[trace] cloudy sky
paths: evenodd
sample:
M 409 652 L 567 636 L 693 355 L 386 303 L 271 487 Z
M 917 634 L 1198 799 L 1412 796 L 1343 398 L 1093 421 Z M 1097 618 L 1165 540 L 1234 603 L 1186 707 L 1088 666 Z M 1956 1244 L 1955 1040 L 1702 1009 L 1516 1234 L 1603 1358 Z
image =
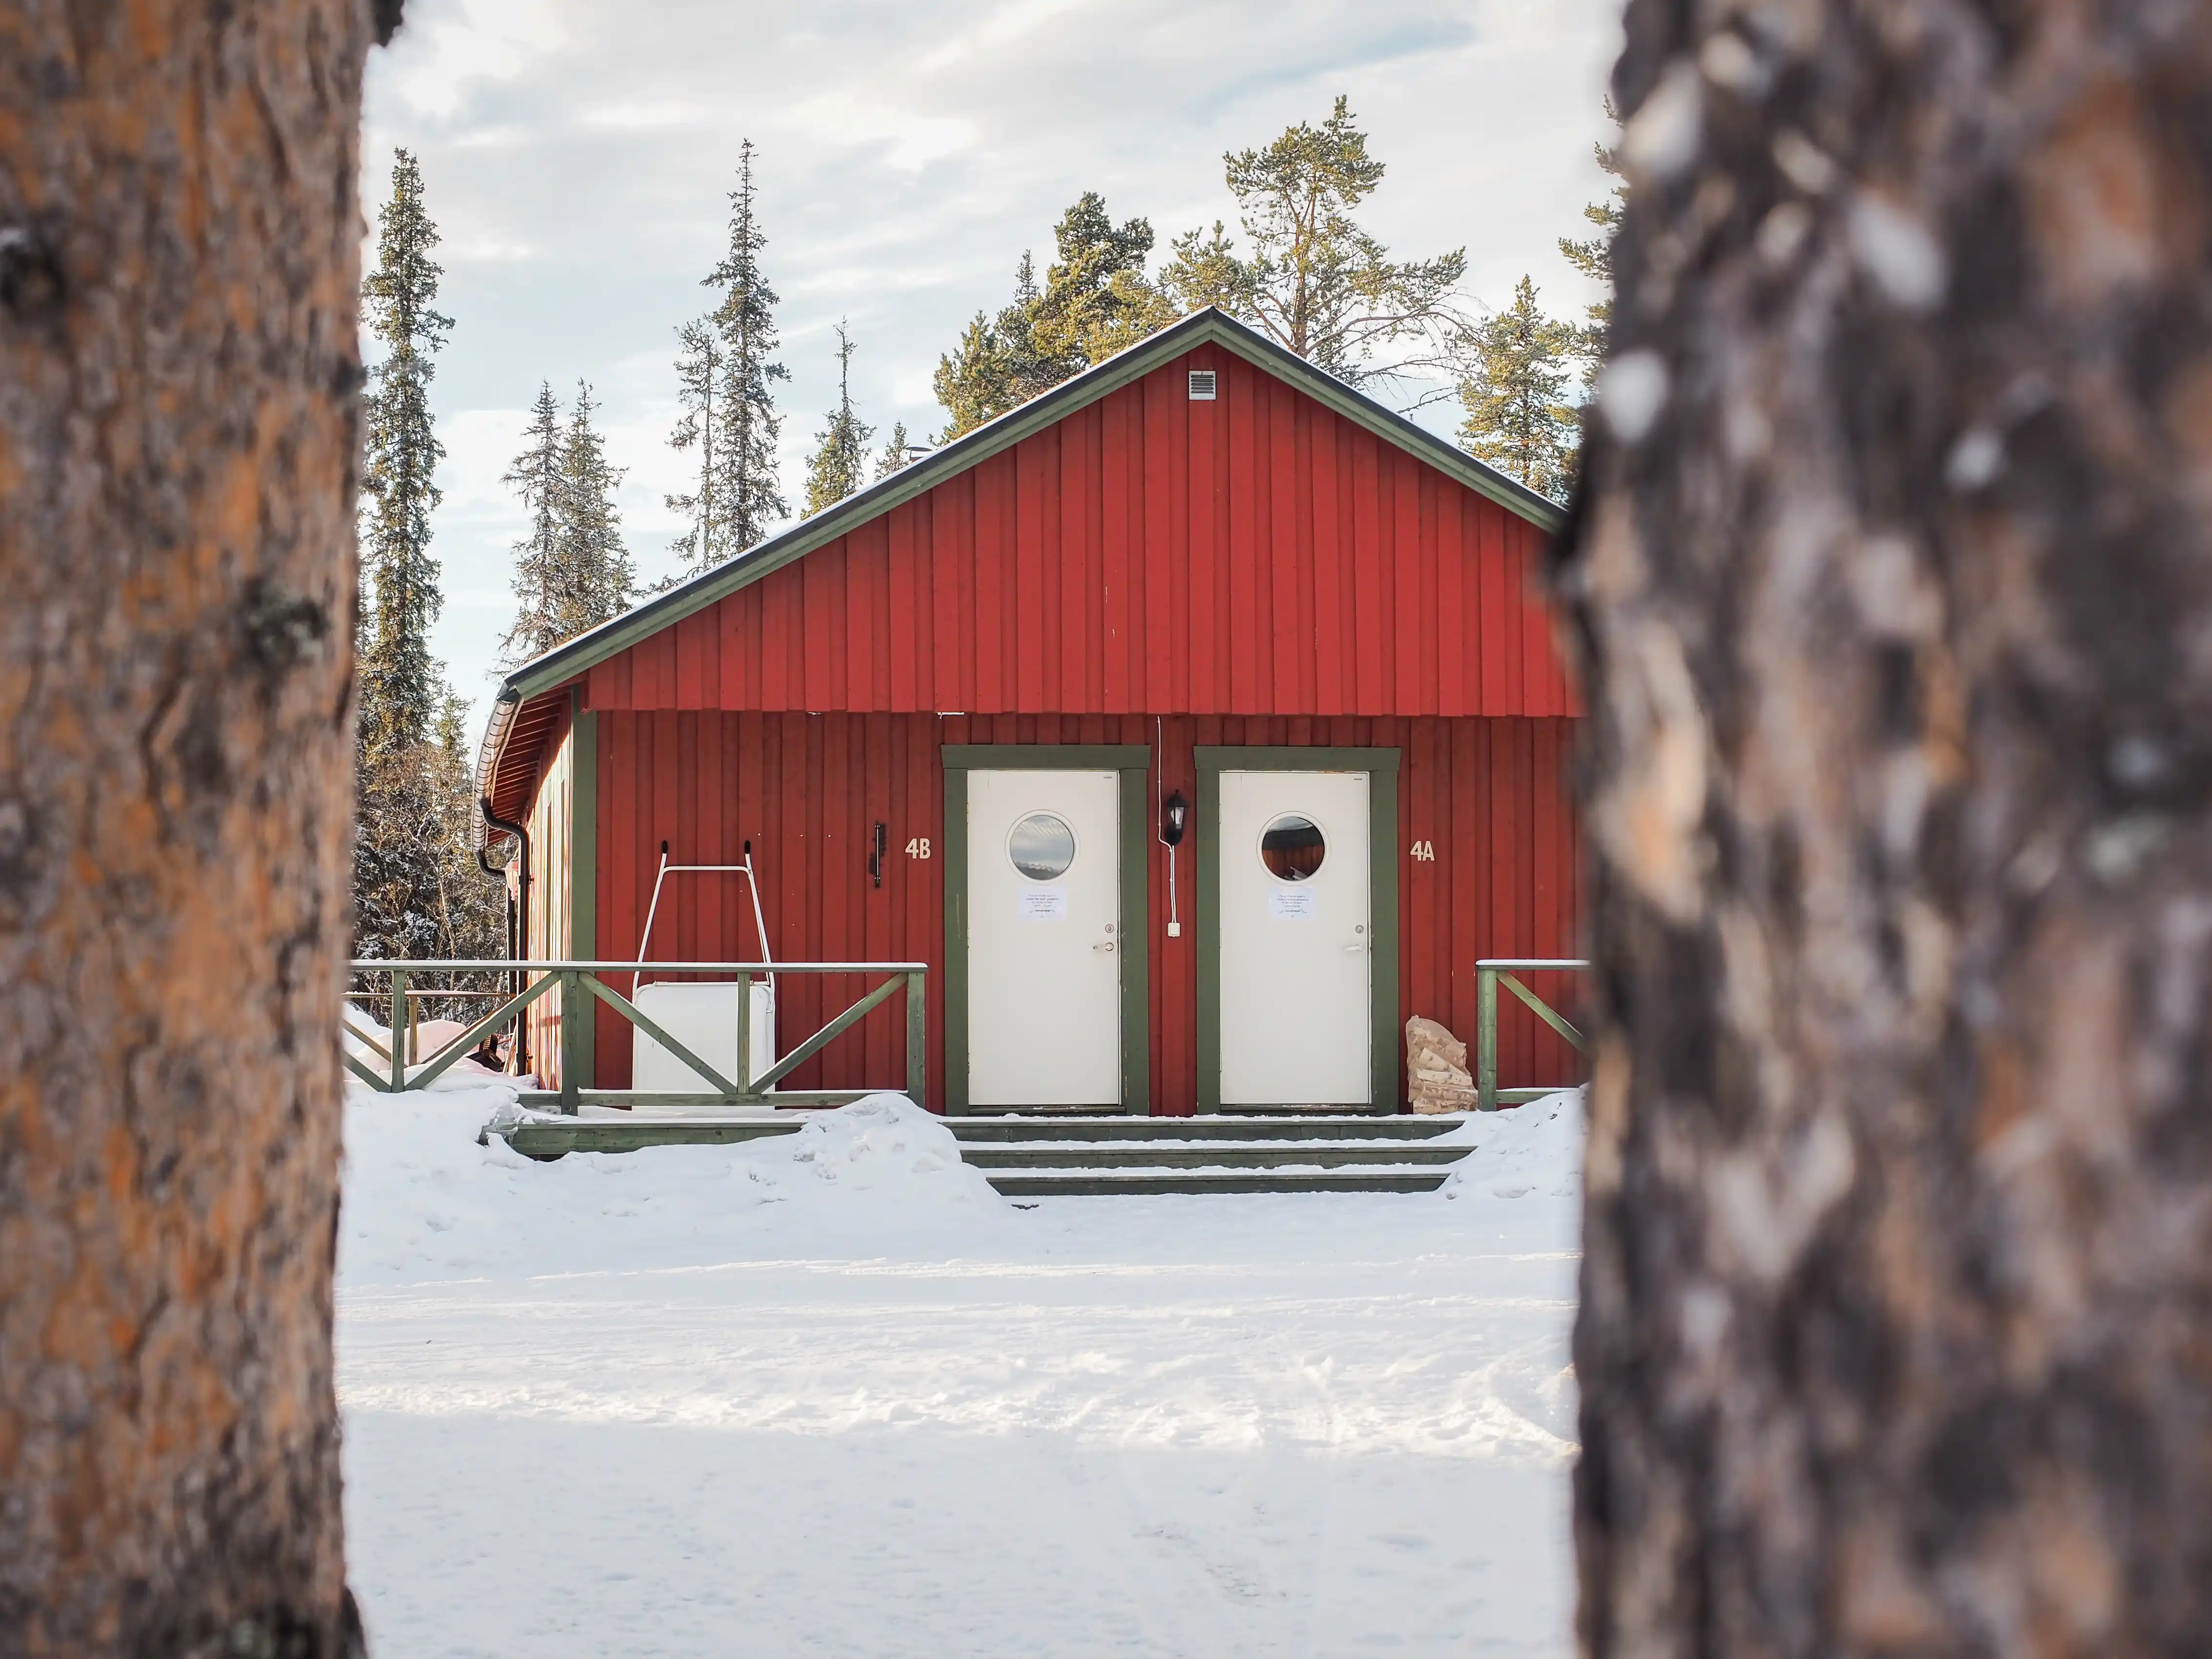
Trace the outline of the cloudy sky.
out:
M 1003 305 L 1023 249 L 1049 254 L 1051 222 L 1085 188 L 1101 191 L 1115 216 L 1147 216 L 1159 237 L 1235 214 L 1222 179 L 1222 152 L 1264 142 L 1346 93 L 1389 175 L 1368 206 L 1367 224 L 1401 256 L 1467 246 L 1472 302 L 1503 302 L 1523 270 L 1534 274 L 1549 309 L 1572 311 L 1589 297 L 1555 250 L 1604 185 L 1589 155 L 1618 34 L 1615 0 L 409 0 L 402 34 L 371 60 L 363 196 L 371 215 L 387 194 L 392 149 L 414 149 L 444 241 L 442 307 L 456 321 L 433 392 L 447 458 L 436 540 L 447 599 L 434 645 L 481 714 L 514 603 L 507 568 L 521 517 L 500 481 L 541 378 L 567 398 L 581 377 L 603 403 L 629 545 L 647 580 L 664 574 L 676 522 L 661 502 L 686 470 L 665 441 L 674 418 L 673 330 L 706 304 L 699 280 L 720 254 L 738 142 L 753 137 L 769 275 L 781 296 L 787 494 L 797 501 L 803 459 L 835 394 L 834 325 L 850 319 L 856 404 L 880 429 L 902 419 L 917 441 L 943 423 L 929 388 L 932 369 L 974 311 Z

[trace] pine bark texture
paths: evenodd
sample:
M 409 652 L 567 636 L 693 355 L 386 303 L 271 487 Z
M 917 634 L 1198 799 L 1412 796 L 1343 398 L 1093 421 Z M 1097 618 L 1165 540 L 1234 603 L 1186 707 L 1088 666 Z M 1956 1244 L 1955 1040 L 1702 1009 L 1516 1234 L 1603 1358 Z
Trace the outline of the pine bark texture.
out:
M 1584 1449 L 1576 1489 L 1583 1651 L 1593 1656 L 2185 1656 L 2212 1639 L 2212 13 L 2179 0 L 1768 0 L 1733 5 L 1631 0 L 1616 84 L 1632 177 L 1598 427 L 1559 573 L 1583 653 L 1593 718 L 1586 799 L 1600 852 L 1595 945 L 1605 1025 L 1595 1053 L 1578 1368 Z
M 359 452 L 357 115 L 372 15 L 367 0 L 11 0 L 0 11 L 0 1648 L 9 1655 L 339 1656 L 360 1646 L 343 1571 L 331 1322 L 341 1097 L 332 1023 L 347 937 L 353 515 Z

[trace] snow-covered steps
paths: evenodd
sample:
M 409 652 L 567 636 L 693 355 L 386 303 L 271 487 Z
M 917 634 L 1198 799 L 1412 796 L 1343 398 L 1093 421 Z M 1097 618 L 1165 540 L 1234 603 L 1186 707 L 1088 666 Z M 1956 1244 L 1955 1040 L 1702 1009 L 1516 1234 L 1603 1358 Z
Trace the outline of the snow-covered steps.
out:
M 1239 1145 L 1205 1140 L 1107 1145 L 1060 1141 L 1007 1146 L 963 1145 L 962 1156 L 969 1165 L 987 1170 L 1049 1169 L 1078 1166 L 1086 1169 L 1188 1168 L 1262 1169 L 1295 1167 L 1407 1166 L 1447 1165 L 1465 1156 L 1468 1147 L 1455 1145 L 1283 1141 Z
M 939 1119 L 957 1145 L 963 1159 L 1008 1197 L 1160 1193 L 1422 1192 L 1437 1189 L 1470 1148 L 1461 1140 L 1440 1140 L 1462 1125 L 1457 1118 L 1344 1114 L 1212 1115 L 1190 1118 L 1037 1112 Z M 534 1112 L 503 1115 L 486 1127 L 524 1155 L 547 1161 L 573 1152 L 623 1152 L 665 1145 L 720 1145 L 797 1133 L 811 1114 L 797 1111 L 726 1114 L 705 1109 L 628 1111 L 588 1106 L 579 1117 Z
M 988 1177 L 994 1189 L 1007 1197 L 1222 1194 L 1275 1194 L 1311 1192 L 1419 1193 L 1437 1190 L 1448 1176 L 1445 1169 L 1309 1169 L 1262 1170 L 1160 1169 L 1099 1170 L 1076 1169 L 991 1173 Z
M 1469 1149 L 1462 1144 L 1426 1144 L 1459 1127 L 1455 1119 L 1351 1115 L 1212 1115 L 1168 1118 L 1038 1114 L 948 1120 L 965 1163 L 984 1171 L 994 1188 L 1006 1196 L 1133 1194 L 1150 1193 L 1424 1192 L 1436 1189 Z
M 1196 1116 L 1092 1115 L 1066 1111 L 950 1117 L 945 1124 L 962 1142 L 1160 1140 L 1193 1139 L 1211 1142 L 1266 1140 L 1310 1141 L 1326 1139 L 1426 1139 L 1447 1134 L 1462 1125 L 1456 1117 L 1358 1114 L 1209 1115 Z

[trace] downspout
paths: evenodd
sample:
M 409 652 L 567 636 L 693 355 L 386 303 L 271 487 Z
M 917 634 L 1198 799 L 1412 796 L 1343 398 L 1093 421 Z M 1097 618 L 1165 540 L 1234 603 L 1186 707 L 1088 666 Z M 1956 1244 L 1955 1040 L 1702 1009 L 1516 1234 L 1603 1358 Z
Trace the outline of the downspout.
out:
M 514 837 L 519 846 L 514 864 L 518 876 L 514 916 L 509 936 L 510 961 L 528 961 L 529 893 L 531 872 L 529 831 L 524 823 L 501 819 L 493 811 L 489 799 L 478 798 L 481 817 L 490 829 Z M 527 1019 L 517 1020 L 514 1052 L 517 1073 L 528 1070 Z M 506 872 L 489 864 L 484 846 L 476 849 L 478 866 L 489 875 L 495 876 L 505 884 Z M 518 994 L 524 988 L 525 971 L 517 969 L 511 979 L 511 992 Z

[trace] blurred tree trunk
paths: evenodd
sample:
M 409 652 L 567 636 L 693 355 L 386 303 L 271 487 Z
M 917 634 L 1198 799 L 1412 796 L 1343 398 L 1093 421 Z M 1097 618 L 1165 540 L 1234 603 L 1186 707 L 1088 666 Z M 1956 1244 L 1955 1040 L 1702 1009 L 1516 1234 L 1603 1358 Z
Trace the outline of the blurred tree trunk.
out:
M 0 1652 L 61 1655 L 340 1656 L 361 1644 L 343 1580 L 331 1325 L 340 1094 L 333 1023 L 347 931 L 353 511 L 359 438 L 357 126 L 370 9 L 362 0 L 11 0 L 0 6 Z
M 1828 0 L 1725 6 L 1631 0 L 1617 83 L 1631 174 L 1611 361 L 1561 578 L 1585 657 L 1602 1032 L 1595 1062 L 1579 1367 L 1584 1449 L 1576 1491 L 1584 1650 L 1591 1656 L 2181 1656 L 2212 1643 L 2212 13 L 2191 3 Z

